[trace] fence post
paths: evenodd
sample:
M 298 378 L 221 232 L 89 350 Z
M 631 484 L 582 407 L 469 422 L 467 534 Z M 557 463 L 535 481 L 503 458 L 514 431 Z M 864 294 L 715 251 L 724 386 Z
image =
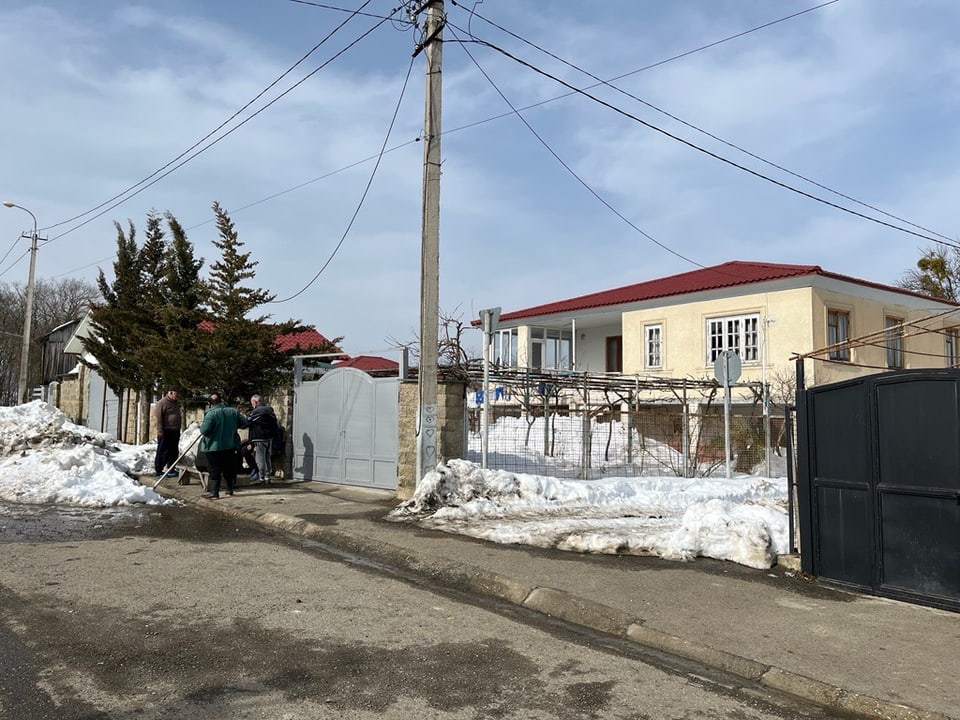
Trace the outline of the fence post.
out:
M 689 470 L 690 440 L 689 435 L 689 409 L 686 384 L 683 388 L 682 424 L 681 433 L 682 463 L 683 478 L 687 478 L 691 477 Z
M 627 434 L 627 461 L 631 468 L 631 473 L 632 475 L 633 455 L 633 408 L 634 394 L 632 390 L 628 395 L 628 401 L 627 424 L 626 430 Z
M 763 388 L 763 412 L 765 440 L 765 472 L 768 479 L 771 475 L 771 429 L 770 402 L 769 383 L 764 383 Z
M 590 408 L 588 382 L 587 373 L 583 374 L 583 387 L 584 409 L 582 422 L 581 455 L 581 476 L 583 480 L 589 479 L 589 470 L 592 451 L 591 443 L 590 422 Z
M 794 491 L 795 477 L 793 468 L 794 462 L 793 431 L 792 408 L 788 404 L 784 409 L 784 415 L 787 458 L 787 468 L 788 512 L 789 550 L 791 554 L 796 552 L 796 534 L 795 527 L 796 521 L 795 514 Z
M 545 457 L 550 457 L 550 446 L 549 442 L 550 436 L 550 424 L 549 401 L 549 391 L 544 383 L 544 391 L 542 395 L 543 399 L 543 411 L 544 429 L 543 442 L 544 440 L 543 452 Z

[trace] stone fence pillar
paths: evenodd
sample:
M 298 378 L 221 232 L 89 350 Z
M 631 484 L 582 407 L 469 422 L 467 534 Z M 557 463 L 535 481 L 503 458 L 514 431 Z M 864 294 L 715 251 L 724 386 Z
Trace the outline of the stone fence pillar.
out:
M 401 500 L 409 499 L 413 494 L 419 479 L 416 475 L 417 451 L 417 432 L 419 387 L 416 381 L 403 381 L 400 385 L 397 498 Z M 444 381 L 438 385 L 438 440 L 437 453 L 439 462 L 463 457 L 465 450 L 464 446 L 466 414 L 466 383 L 461 381 Z M 434 468 L 423 468 L 425 473 Z

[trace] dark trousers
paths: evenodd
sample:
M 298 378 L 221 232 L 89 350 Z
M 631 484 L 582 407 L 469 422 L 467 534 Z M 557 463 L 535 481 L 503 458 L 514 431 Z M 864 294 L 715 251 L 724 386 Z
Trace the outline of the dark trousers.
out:
M 209 474 L 208 491 L 218 497 L 222 479 L 226 487 L 226 492 L 234 493 L 237 474 L 237 455 L 235 450 L 206 451 Z
M 155 459 L 155 469 L 156 473 L 160 473 L 168 469 L 172 469 L 172 465 L 179 456 L 179 444 L 181 433 L 179 429 L 175 430 L 164 429 L 158 439 L 158 444 Z

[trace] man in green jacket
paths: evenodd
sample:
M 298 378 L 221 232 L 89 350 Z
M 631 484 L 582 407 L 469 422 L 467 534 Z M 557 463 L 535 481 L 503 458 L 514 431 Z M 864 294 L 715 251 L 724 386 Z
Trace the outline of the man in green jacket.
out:
M 201 496 L 213 500 L 219 499 L 221 477 L 226 485 L 226 497 L 234 494 L 237 472 L 237 452 L 240 442 L 237 430 L 248 425 L 246 417 L 235 409 L 224 405 L 219 393 L 210 393 L 208 401 L 208 407 L 200 427 L 202 438 L 199 449 L 206 454 L 209 470 L 209 478 L 208 491 Z

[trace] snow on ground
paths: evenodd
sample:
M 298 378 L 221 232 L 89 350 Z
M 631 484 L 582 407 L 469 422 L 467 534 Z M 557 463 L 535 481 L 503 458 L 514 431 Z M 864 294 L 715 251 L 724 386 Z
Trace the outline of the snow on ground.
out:
M 788 553 L 787 480 L 742 475 L 731 479 L 662 477 L 613 478 L 584 481 L 482 469 L 478 464 L 464 460 L 451 460 L 426 475 L 412 498 L 391 513 L 391 520 L 413 520 L 423 527 L 471 536 L 501 543 L 521 544 L 580 552 L 655 555 L 666 559 L 687 560 L 700 556 L 728 560 L 756 568 L 770 568 L 779 554 Z
M 477 463 L 459 459 L 442 464 L 425 476 L 412 499 L 391 512 L 391 520 L 416 522 L 422 526 L 494 541 L 589 553 L 650 554 L 683 561 L 702 555 L 760 568 L 771 567 L 777 555 L 788 552 L 787 481 L 756 476 L 682 478 L 674 476 L 610 477 L 593 480 L 567 480 L 548 476 L 482 469 Z M 134 479 L 137 474 L 152 474 L 155 443 L 134 446 L 117 443 L 108 436 L 71 423 L 59 410 L 39 400 L 16 407 L 0 407 L 0 501 L 36 504 L 65 504 L 89 507 L 105 507 L 138 503 L 162 504 L 171 502 Z M 195 423 L 184 432 L 180 446 L 188 465 L 194 462 L 199 431 Z M 515 425 L 513 431 L 526 433 L 526 426 Z M 510 432 L 506 425 L 497 432 Z
M 110 436 L 72 423 L 57 409 L 41 401 L 35 401 L 12 407 L 0 407 L 0 500 L 15 503 L 46 504 L 65 504 L 89 507 L 105 507 L 138 503 L 163 505 L 173 502 L 162 497 L 151 488 L 139 484 L 133 477 L 138 474 L 152 472 L 156 443 L 138 446 L 126 445 L 113 441 Z

